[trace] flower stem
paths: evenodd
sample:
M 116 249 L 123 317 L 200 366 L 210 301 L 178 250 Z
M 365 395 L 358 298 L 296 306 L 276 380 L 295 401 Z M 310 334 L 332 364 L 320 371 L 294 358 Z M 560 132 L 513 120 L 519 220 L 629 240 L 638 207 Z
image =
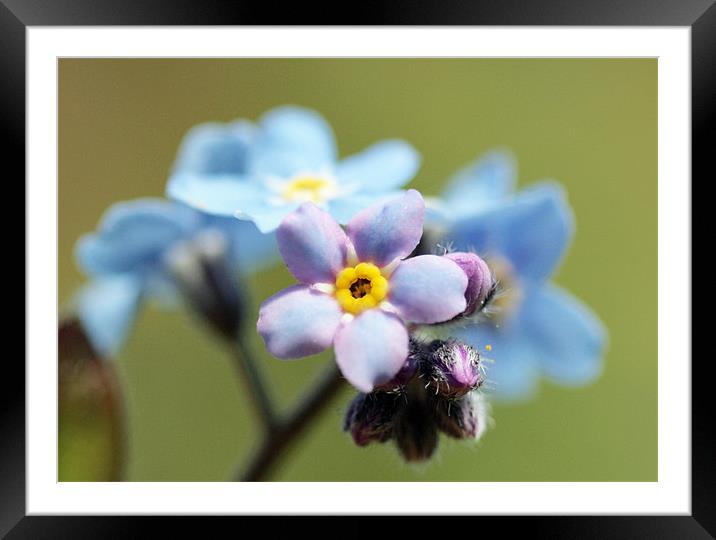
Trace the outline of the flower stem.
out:
M 235 367 L 239 373 L 240 377 L 245 383 L 248 395 L 255 412 L 259 419 L 266 433 L 270 433 L 274 430 L 277 423 L 277 417 L 270 397 L 262 377 L 250 351 L 246 345 L 244 338 L 231 342 Z
M 285 451 L 298 437 L 311 420 L 318 415 L 335 396 L 343 386 L 344 380 L 340 372 L 332 360 L 330 366 L 321 377 L 296 406 L 291 413 L 274 424 L 273 429 L 268 432 L 259 450 L 253 457 L 244 471 L 237 475 L 236 481 L 260 481 L 266 479 L 271 473 L 280 458 L 285 455 Z

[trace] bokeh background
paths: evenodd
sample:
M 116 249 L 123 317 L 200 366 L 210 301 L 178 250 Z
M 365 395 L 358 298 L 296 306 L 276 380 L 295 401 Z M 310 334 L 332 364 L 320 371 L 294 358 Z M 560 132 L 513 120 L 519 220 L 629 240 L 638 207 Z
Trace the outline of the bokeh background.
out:
M 436 459 L 420 468 L 403 464 L 390 444 L 358 449 L 340 429 L 344 409 L 354 392 L 347 388 L 282 462 L 274 479 L 285 481 L 657 481 L 657 61 L 653 59 L 61 59 L 59 63 L 59 305 L 64 307 L 84 280 L 73 259 L 73 244 L 82 233 L 94 229 L 105 208 L 119 200 L 161 195 L 182 135 L 196 123 L 257 117 L 269 108 L 288 103 L 311 107 L 323 113 L 336 131 L 341 156 L 353 153 L 384 137 L 407 138 L 423 155 L 423 165 L 412 185 L 426 194 L 437 194 L 452 172 L 493 147 L 508 147 L 519 159 L 519 185 L 550 177 L 564 183 L 577 218 L 577 236 L 555 280 L 583 299 L 601 316 L 611 335 L 602 378 L 586 388 L 566 389 L 544 382 L 534 401 L 493 407 L 495 425 L 476 446 L 442 438 Z M 217 481 L 226 479 L 253 447 L 257 428 L 227 355 L 189 313 L 150 307 L 141 313 L 131 338 L 115 362 L 126 403 L 128 427 L 126 479 L 134 481 Z M 254 343 L 278 401 L 286 407 L 324 366 L 327 355 L 286 363 L 270 358 L 257 335 Z M 281 265 L 253 279 L 252 294 L 256 303 L 294 281 Z M 82 467 L 82 459 L 73 461 L 71 467 Z

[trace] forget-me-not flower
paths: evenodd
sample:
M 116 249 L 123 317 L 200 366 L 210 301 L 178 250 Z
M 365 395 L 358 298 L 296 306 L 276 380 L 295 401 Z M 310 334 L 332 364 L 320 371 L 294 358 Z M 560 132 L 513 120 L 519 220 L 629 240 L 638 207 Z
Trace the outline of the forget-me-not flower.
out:
M 166 189 L 169 196 L 207 212 L 254 221 L 262 232 L 275 230 L 284 217 L 307 201 L 327 211 L 340 223 L 346 223 L 355 213 L 376 202 L 389 197 L 413 177 L 419 167 L 420 159 L 415 149 L 404 141 L 391 139 L 379 142 L 359 153 L 340 160 L 331 128 L 322 116 L 311 110 L 293 106 L 284 106 L 272 110 L 263 115 L 256 125 L 241 120 L 227 125 L 211 124 L 198 127 L 186 141 L 183 150 L 190 168 L 179 162 Z M 212 154 L 213 158 L 205 160 L 211 167 L 195 167 L 196 155 Z M 241 152 L 233 151 L 240 146 Z
M 549 281 L 573 236 L 574 219 L 563 189 L 555 182 L 543 181 L 514 194 L 515 168 L 512 156 L 504 152 L 493 151 L 461 171 L 451 180 L 443 194 L 443 201 L 435 204 L 432 216 L 440 216 L 443 242 L 450 243 L 458 250 L 474 250 L 486 259 L 499 282 L 502 291 L 493 301 L 496 306 L 491 317 L 457 330 L 454 336 L 483 350 L 489 350 L 495 361 L 487 372 L 497 398 L 524 399 L 533 394 L 540 374 L 561 385 L 582 385 L 595 379 L 601 372 L 603 354 L 607 339 L 605 329 L 592 310 L 568 292 Z
M 301 284 L 288 288 L 265 301 L 260 308 L 257 328 L 271 354 L 283 360 L 315 354 L 333 345 L 337 364 L 348 381 L 361 391 L 368 392 L 393 378 L 404 365 L 408 356 L 409 335 L 406 323 L 431 324 L 446 321 L 463 312 L 467 304 L 464 294 L 469 280 L 458 264 L 444 257 L 426 255 L 405 259 L 416 247 L 422 235 L 424 200 L 416 190 L 409 191 L 363 210 L 351 219 L 344 231 L 328 213 L 308 201 L 285 218 L 276 232 L 279 249 L 288 268 Z
M 140 199 L 114 204 L 103 216 L 96 232 L 87 234 L 80 238 L 76 247 L 76 256 L 79 266 L 92 279 L 78 294 L 76 302 L 78 315 L 94 346 L 105 358 L 114 355 L 124 342 L 143 299 L 149 297 L 172 300 L 177 295 L 168 264 L 168 258 L 173 248 L 207 231 L 219 232 L 225 240 L 227 262 L 237 271 L 250 272 L 265 264 L 273 258 L 273 241 L 258 231 L 253 224 L 234 219 L 204 214 L 182 204 L 159 199 Z

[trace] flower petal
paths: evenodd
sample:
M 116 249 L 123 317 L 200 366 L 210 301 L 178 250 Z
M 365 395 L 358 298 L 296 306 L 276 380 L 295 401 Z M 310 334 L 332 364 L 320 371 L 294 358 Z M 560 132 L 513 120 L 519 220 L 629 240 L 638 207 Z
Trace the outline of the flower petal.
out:
M 253 222 L 260 231 L 265 234 L 275 231 L 279 226 L 284 218 L 290 213 L 296 210 L 300 205 L 300 203 L 273 204 L 268 201 L 259 201 L 247 207 L 244 211 L 239 211 L 234 215 L 240 220 Z
M 483 387 L 494 400 L 514 402 L 530 400 L 536 393 L 538 388 L 539 374 L 539 367 L 534 352 L 529 343 L 522 339 L 519 333 L 519 328 L 511 326 L 507 328 L 495 328 L 489 323 L 470 325 L 455 332 L 455 338 L 461 340 L 478 349 L 483 358 L 489 358 L 491 362 L 483 363 L 486 367 L 486 383 Z M 489 344 L 490 351 L 485 350 Z
M 315 111 L 293 106 L 285 106 L 271 110 L 260 119 L 258 133 L 250 161 L 250 169 L 252 173 L 260 175 L 289 176 L 302 172 L 314 172 L 332 165 L 336 159 L 336 149 L 332 130 L 323 117 Z
M 408 354 L 408 333 L 402 322 L 395 316 L 378 309 L 373 309 L 364 312 L 351 321 L 341 326 L 336 335 L 334 344 L 337 363 L 343 374 L 352 385 L 361 391 L 367 393 L 373 390 L 373 388 L 390 380 L 398 373 L 404 364 Z
M 410 254 L 420 241 L 424 215 L 424 202 L 420 193 L 415 190 L 408 190 L 403 194 L 390 200 L 384 204 L 374 205 L 362 211 L 352 218 L 347 226 L 348 235 L 354 245 L 358 257 L 361 261 L 372 262 L 379 266 L 384 266 L 396 258 L 403 258 Z
M 139 306 L 142 289 L 142 279 L 132 275 L 120 275 L 94 280 L 83 287 L 76 298 L 78 316 L 93 346 L 102 357 L 109 358 L 114 357 L 126 340 Z
M 377 143 L 357 154 L 348 157 L 340 161 L 336 168 L 336 175 L 342 185 L 354 185 L 357 193 L 364 192 L 385 192 L 401 186 L 410 180 L 416 173 L 420 164 L 420 155 L 410 144 L 401 140 L 386 140 Z
M 230 123 L 207 123 L 198 125 L 189 130 L 182 140 L 173 169 L 173 174 L 184 174 L 204 176 L 222 175 L 241 176 L 246 174 L 248 154 L 255 134 L 255 126 L 250 122 L 243 120 L 238 120 Z
M 452 217 L 468 216 L 484 210 L 499 202 L 513 190 L 516 182 L 516 161 L 511 153 L 501 150 L 492 150 L 456 173 L 450 180 L 442 195 Z
M 525 190 L 513 198 L 482 213 L 456 222 L 446 237 L 460 250 L 475 250 L 489 260 L 490 256 L 505 257 L 512 265 L 517 275 L 528 280 L 543 281 L 554 272 L 572 236 L 574 226 L 572 213 L 561 185 L 545 182 L 533 188 Z
M 276 233 L 279 249 L 284 261 L 291 272 L 299 281 L 306 283 L 333 283 L 338 272 L 345 267 L 348 240 L 343 230 L 329 214 L 311 203 L 304 203 L 295 211 L 285 217 Z
M 249 208 L 268 197 L 267 191 L 257 183 L 240 176 L 208 176 L 189 174 L 179 174 L 171 177 L 168 183 L 166 192 L 167 196 L 207 213 L 228 216 L 232 216 Z
M 591 310 L 575 297 L 557 286 L 549 284 L 534 291 L 522 307 L 521 322 L 525 339 L 529 339 L 544 375 L 562 385 L 582 385 L 590 382 L 600 375 L 602 368 L 602 359 L 607 340 L 607 334 L 603 325 Z
M 186 206 L 156 199 L 141 199 L 113 205 L 104 215 L 96 233 L 87 234 L 78 241 L 76 248 L 76 257 L 83 270 L 93 275 L 113 273 L 141 272 L 155 268 L 162 260 L 165 251 L 175 242 L 195 230 L 200 223 L 200 214 Z
M 342 313 L 337 303 L 333 297 L 313 290 L 305 286 L 294 286 L 277 293 L 262 303 L 256 328 L 264 341 L 268 350 L 277 358 L 286 359 L 299 358 L 319 353 L 331 345 L 339 325 Z
M 463 312 L 466 308 L 465 290 L 468 284 L 468 278 L 458 264 L 447 258 L 434 255 L 422 255 L 402 261 L 389 279 L 389 302 L 398 309 L 399 316 L 408 321 L 429 324 L 449 320 Z
M 403 194 L 403 191 L 390 191 L 381 193 L 356 193 L 338 197 L 329 200 L 326 205 L 330 213 L 339 223 L 344 224 L 348 223 L 357 213 L 373 205 L 384 204 L 390 200 Z

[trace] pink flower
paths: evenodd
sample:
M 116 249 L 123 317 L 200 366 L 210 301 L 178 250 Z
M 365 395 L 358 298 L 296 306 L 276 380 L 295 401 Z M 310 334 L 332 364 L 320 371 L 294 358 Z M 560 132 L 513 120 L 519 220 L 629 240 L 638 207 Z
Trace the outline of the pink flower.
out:
M 424 200 L 418 191 L 410 190 L 400 196 L 367 208 L 351 219 L 344 231 L 330 215 L 311 203 L 305 203 L 284 219 L 277 231 L 279 249 L 288 268 L 300 283 L 269 298 L 261 305 L 257 328 L 269 351 L 280 359 L 293 359 L 315 354 L 333 346 L 337 363 L 346 379 L 359 390 L 367 392 L 393 378 L 403 366 L 408 355 L 409 334 L 405 323 L 432 324 L 449 320 L 466 310 L 467 276 L 458 264 L 446 257 L 426 255 L 405 259 L 414 249 L 421 238 L 424 214 Z

